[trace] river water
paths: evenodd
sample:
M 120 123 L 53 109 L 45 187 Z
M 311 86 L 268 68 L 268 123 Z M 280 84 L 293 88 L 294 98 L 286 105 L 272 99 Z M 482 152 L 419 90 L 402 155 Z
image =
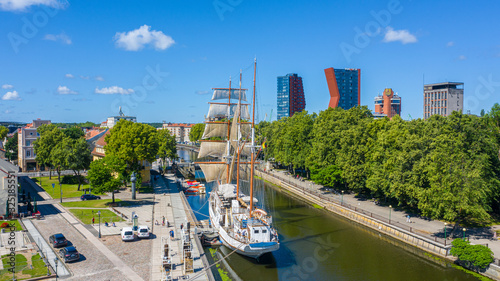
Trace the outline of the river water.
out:
M 274 225 L 280 236 L 280 249 L 262 258 L 259 262 L 234 253 L 220 263 L 219 271 L 227 272 L 229 277 L 236 280 L 388 280 L 479 280 L 447 263 L 430 258 L 424 252 L 359 225 L 341 217 L 313 207 L 293 198 L 284 192 L 278 191 L 276 187 L 258 180 L 254 195 L 261 206 L 273 216 Z M 188 201 L 199 220 L 208 219 L 207 195 L 188 196 Z M 230 253 L 226 247 L 219 247 L 215 253 L 205 250 L 207 256 L 215 254 L 216 260 Z M 213 185 L 207 183 L 207 194 Z M 245 186 L 241 189 L 245 192 Z M 191 154 L 191 159 L 195 156 Z

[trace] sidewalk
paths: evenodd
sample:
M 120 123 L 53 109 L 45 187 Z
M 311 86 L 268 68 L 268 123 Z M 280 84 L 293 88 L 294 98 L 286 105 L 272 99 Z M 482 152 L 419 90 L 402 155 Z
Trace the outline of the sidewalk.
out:
M 393 207 L 377 205 L 373 200 L 358 198 L 351 194 L 343 194 L 337 193 L 333 190 L 309 181 L 301 181 L 287 174 L 283 171 L 278 171 L 274 170 L 270 172 L 266 171 L 265 173 L 302 189 L 307 192 L 320 197 L 365 214 L 370 214 L 385 221 L 390 221 L 391 224 L 404 229 L 411 229 L 411 231 L 430 238 L 439 242 L 444 243 L 444 230 L 445 226 L 444 222 L 421 217 L 414 217 L 410 214 L 406 212 Z M 493 252 L 496 259 L 500 258 L 500 241 L 493 239 L 493 230 L 500 229 L 500 225 L 489 228 L 466 229 L 465 235 L 472 244 L 478 244 L 487 245 Z M 450 235 L 453 228 L 451 223 L 446 226 L 447 232 L 447 239 L 446 244 L 449 245 L 452 241 Z M 455 238 L 464 236 L 461 229 L 455 232 Z M 410 215 L 410 222 L 407 221 L 407 215 Z
M 198 275 L 203 268 L 203 264 L 200 255 L 200 250 L 194 242 L 192 243 L 193 247 L 192 252 L 194 273 L 184 274 L 183 270 L 180 233 L 180 225 L 183 224 L 186 226 L 186 212 L 177 189 L 173 184 L 175 181 L 173 176 L 167 176 L 155 181 L 155 198 L 154 221 L 158 221 L 160 225 L 153 225 L 153 233 L 156 237 L 153 242 L 151 259 L 152 269 L 152 280 L 162 280 L 162 251 L 163 247 L 161 238 L 166 237 L 169 242 L 171 257 L 173 268 L 171 275 L 174 280 L 188 279 L 197 276 L 196 280 L 208 280 L 206 274 Z M 174 230 L 174 240 L 168 240 L 170 230 Z M 162 226 L 163 216 L 169 224 L 169 226 Z

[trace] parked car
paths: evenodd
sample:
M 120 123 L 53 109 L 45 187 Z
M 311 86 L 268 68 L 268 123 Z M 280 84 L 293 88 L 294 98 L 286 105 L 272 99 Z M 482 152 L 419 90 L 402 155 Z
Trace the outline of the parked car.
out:
M 70 247 L 66 247 L 60 250 L 59 253 L 60 257 L 66 262 L 78 261 L 80 258 L 80 256 L 78 252 L 75 247 L 71 246 Z
M 121 229 L 121 236 L 123 241 L 133 241 L 135 238 L 134 232 L 132 228 L 133 227 L 123 227 L 125 228 Z
M 85 194 L 80 197 L 82 201 L 89 200 L 100 200 L 101 198 L 102 197 L 90 194 Z
M 63 247 L 68 245 L 68 242 L 64 235 L 60 233 L 59 234 L 55 234 L 50 236 L 49 239 L 49 243 L 55 248 Z
M 139 238 L 150 238 L 150 230 L 148 226 L 138 226 L 138 231 L 137 229 L 138 237 Z

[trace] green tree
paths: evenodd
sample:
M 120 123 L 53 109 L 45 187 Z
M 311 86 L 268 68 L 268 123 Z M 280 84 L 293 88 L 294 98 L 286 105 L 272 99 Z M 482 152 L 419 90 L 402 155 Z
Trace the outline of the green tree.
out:
M 68 152 L 66 156 L 66 165 L 68 169 L 72 170 L 75 174 L 79 181 L 78 190 L 80 190 L 83 178 L 80 173 L 81 171 L 89 168 L 92 158 L 89 147 L 87 142 L 84 138 L 80 138 L 76 139 L 69 138 L 64 140 L 67 146 L 68 144 Z
M 494 259 L 492 250 L 486 246 L 482 245 L 470 245 L 470 242 L 462 239 L 455 239 L 452 243 L 452 248 L 450 253 L 461 261 L 465 263 L 466 267 L 471 268 L 479 269 L 483 269 L 487 267 Z
M 5 144 L 6 157 L 8 160 L 13 161 L 17 159 L 18 157 L 18 133 L 15 133 L 14 136 L 8 139 L 6 145 Z
M 1 141 L 6 137 L 8 133 L 8 129 L 6 127 L 2 126 L 0 126 L 0 141 Z
M 33 142 L 34 149 L 36 154 L 36 158 L 38 162 L 48 168 L 49 168 L 49 176 L 51 179 L 51 169 L 54 164 L 52 161 L 53 159 L 53 151 L 57 145 L 61 142 L 65 136 L 63 132 L 54 125 L 50 124 L 51 125 L 43 125 L 37 128 L 37 132 L 40 134 L 40 138 Z M 58 163 L 61 164 L 62 162 Z
M 481 108 L 480 117 L 484 117 L 485 115 L 485 111 L 486 110 L 482 109 Z
M 191 129 L 189 136 L 190 141 L 193 142 L 198 142 L 202 137 L 204 132 L 205 126 L 205 124 L 203 123 L 197 123 L 199 124 L 195 124 Z
M 73 126 L 69 128 L 63 130 L 63 133 L 68 137 L 72 139 L 78 139 L 84 137 L 85 135 L 83 131 L 80 127 Z
M 177 156 L 176 143 L 175 136 L 172 135 L 169 130 L 164 129 L 162 130 L 157 130 L 159 145 L 158 155 L 162 160 L 163 165 L 166 161 L 166 158 L 175 159 L 179 156 Z
M 133 171 L 138 172 L 143 169 L 142 162 L 143 161 L 153 162 L 158 154 L 159 145 L 158 136 L 155 128 L 148 125 L 133 122 L 122 119 L 112 128 L 109 135 L 105 139 L 107 144 L 104 148 L 106 152 L 106 156 L 113 156 L 122 160 L 127 165 L 126 172 L 128 175 Z
M 112 200 L 113 204 L 115 201 L 114 192 L 119 188 L 120 184 L 120 180 L 113 176 L 114 171 L 110 165 L 106 163 L 106 158 L 93 161 L 90 165 L 90 169 L 87 176 L 92 187 L 94 191 L 98 193 L 112 192 Z

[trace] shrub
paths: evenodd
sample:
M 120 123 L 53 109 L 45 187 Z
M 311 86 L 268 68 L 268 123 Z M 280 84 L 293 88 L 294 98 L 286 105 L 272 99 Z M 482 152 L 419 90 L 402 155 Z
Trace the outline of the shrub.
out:
M 483 269 L 487 267 L 494 259 L 492 250 L 485 246 L 481 245 L 470 245 L 470 241 L 465 241 L 461 239 L 455 239 L 452 243 L 453 246 L 450 252 L 453 256 L 457 257 L 459 260 L 464 262 L 470 267 L 471 265 L 477 268 Z

